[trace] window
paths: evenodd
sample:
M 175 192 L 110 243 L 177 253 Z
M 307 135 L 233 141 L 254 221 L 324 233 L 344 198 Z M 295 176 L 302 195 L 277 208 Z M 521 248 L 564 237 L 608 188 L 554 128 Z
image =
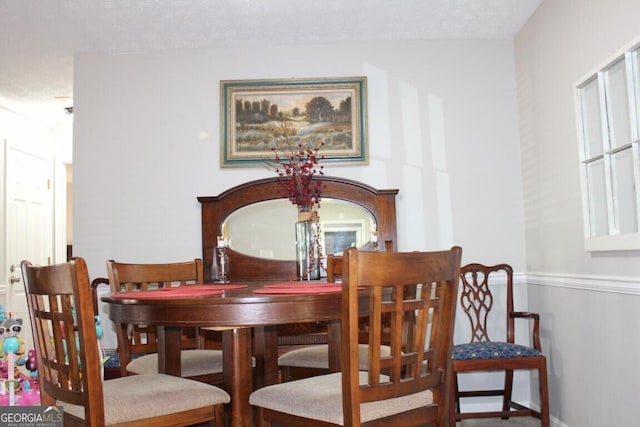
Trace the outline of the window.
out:
M 640 45 L 626 52 L 577 86 L 577 96 L 579 139 L 585 225 L 585 249 L 590 251 L 607 250 L 631 250 L 640 249 L 640 156 L 639 148 L 640 106 Z

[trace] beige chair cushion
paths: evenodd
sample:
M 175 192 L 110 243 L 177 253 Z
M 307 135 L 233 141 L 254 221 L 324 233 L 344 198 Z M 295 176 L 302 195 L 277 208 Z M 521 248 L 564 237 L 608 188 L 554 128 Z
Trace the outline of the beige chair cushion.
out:
M 181 355 L 181 371 L 183 377 L 193 377 L 197 376 L 223 372 L 223 354 L 221 350 L 189 349 L 191 350 L 182 350 Z M 136 374 L 154 374 L 158 373 L 158 357 L 157 353 L 153 353 L 138 357 L 130 362 L 127 366 L 127 371 Z
M 302 367 L 311 368 L 328 369 L 328 345 L 314 345 L 289 351 L 278 358 L 278 366 Z M 369 346 L 365 344 L 359 344 L 359 366 L 361 370 L 366 370 L 367 366 L 368 350 Z M 390 346 L 381 346 L 381 356 L 390 356 Z
M 103 382 L 105 417 L 105 424 L 108 425 L 143 419 L 153 416 L 159 416 L 229 402 L 231 397 L 220 388 L 200 382 L 163 374 L 148 374 L 123 377 Z M 59 401 L 57 405 L 64 406 L 64 411 L 84 420 L 84 407 Z
M 333 373 L 279 384 L 262 388 L 252 393 L 249 400 L 250 404 L 282 412 L 340 425 L 344 425 L 342 410 L 342 394 L 341 373 Z M 361 421 L 365 422 L 406 411 L 422 407 L 433 402 L 433 393 L 429 390 L 402 397 L 361 404 Z M 360 380 L 362 384 L 366 383 L 367 372 L 360 372 Z

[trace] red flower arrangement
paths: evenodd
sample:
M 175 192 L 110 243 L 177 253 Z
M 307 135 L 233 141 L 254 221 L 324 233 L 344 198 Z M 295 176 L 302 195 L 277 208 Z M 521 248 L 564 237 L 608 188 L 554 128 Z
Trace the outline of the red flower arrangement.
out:
M 323 167 L 320 163 L 324 156 L 317 154 L 324 144 L 323 140 L 304 143 L 298 137 L 295 129 L 282 122 L 280 131 L 276 136 L 276 143 L 272 150 L 274 154 L 274 160 L 267 162 L 267 166 L 275 171 L 278 175 L 282 188 L 281 196 L 287 198 L 298 207 L 298 222 L 307 220 L 312 223 L 313 235 L 311 239 L 311 247 L 307 247 L 306 260 L 298 254 L 298 278 L 320 279 L 320 267 L 319 262 L 322 257 L 322 246 L 320 240 L 320 222 L 318 210 L 324 185 L 321 181 L 312 179 L 316 175 L 324 175 Z
M 282 196 L 287 198 L 302 211 L 316 211 L 319 205 L 323 188 L 322 182 L 311 179 L 316 175 L 324 175 L 323 167 L 320 163 L 324 156 L 317 154 L 324 144 L 323 141 L 306 144 L 300 142 L 295 138 L 297 131 L 283 123 L 281 131 L 277 137 L 277 144 L 271 149 L 274 153 L 274 160 L 266 163 L 277 173 L 283 186 Z

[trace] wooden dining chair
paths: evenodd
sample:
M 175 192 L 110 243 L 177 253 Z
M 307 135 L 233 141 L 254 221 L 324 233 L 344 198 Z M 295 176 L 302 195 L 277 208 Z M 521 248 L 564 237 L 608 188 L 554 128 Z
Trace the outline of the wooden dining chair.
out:
M 69 262 L 52 266 L 36 267 L 26 260 L 21 265 L 36 350 L 42 405 L 63 407 L 64 426 L 172 426 L 202 424 L 223 426 L 223 404 L 230 402 L 230 397 L 224 390 L 208 384 L 163 374 L 149 374 L 125 377 L 104 381 L 101 377 L 101 363 L 89 277 L 85 260 L 77 257 Z
M 140 290 L 151 290 L 172 286 L 185 286 L 203 283 L 203 264 L 199 258 L 192 261 L 168 263 L 146 264 L 122 263 L 111 260 L 107 261 L 107 269 L 112 293 Z M 147 325 L 135 325 L 116 323 L 116 329 L 121 375 L 153 373 L 158 373 L 157 335 L 155 327 Z M 181 360 L 181 376 L 217 385 L 223 385 L 223 350 L 205 348 L 203 336 L 213 332 L 192 327 L 183 329 Z
M 461 248 L 455 247 L 447 251 L 402 253 L 394 252 L 360 252 L 354 248 L 347 249 L 344 260 L 341 327 L 341 372 L 300 379 L 262 388 L 250 394 L 250 403 L 255 406 L 259 425 L 306 426 L 419 426 L 432 425 L 443 427 L 448 426 L 449 372 L 451 365 L 452 339 L 461 254 Z M 360 318 L 363 314 L 369 316 L 369 348 L 366 371 L 361 371 L 359 350 L 360 340 Z M 385 313 L 391 317 L 390 341 L 391 353 L 385 356 L 380 351 L 383 338 L 383 320 Z
M 105 351 L 105 357 L 103 360 L 103 375 L 104 379 L 111 379 L 121 377 L 119 355 L 117 350 L 110 349 Z M 109 287 L 109 279 L 104 277 L 99 277 L 91 280 L 92 299 L 93 301 L 94 313 L 97 317 L 99 314 L 99 304 L 98 300 L 99 292 L 99 287 L 104 286 Z
M 290 350 L 278 357 L 278 366 L 282 381 L 288 381 L 310 377 L 329 373 L 329 347 L 327 333 L 326 322 L 322 331 L 316 333 L 326 337 L 323 341 L 316 344 L 306 345 Z M 332 283 L 338 280 L 342 280 L 342 273 L 343 257 L 340 255 L 327 255 L 327 282 Z M 360 366 L 365 369 L 369 347 L 366 343 L 366 334 L 361 341 L 365 342 L 360 344 Z M 366 328 L 366 318 L 361 320 L 361 329 Z M 388 353 L 389 347 L 385 345 L 380 350 Z
M 314 344 L 302 346 L 293 349 L 279 356 L 278 363 L 282 380 L 285 381 L 329 373 L 329 348 L 327 334 L 326 323 L 321 332 L 315 332 L 318 335 L 322 334 L 325 339 Z M 332 283 L 342 280 L 343 266 L 343 256 L 339 255 L 329 254 L 326 259 L 327 282 Z M 362 334 L 360 350 L 361 366 L 365 368 L 368 351 L 366 331 L 367 325 L 367 317 L 361 318 L 361 329 L 364 333 Z M 385 250 L 388 252 L 392 251 L 393 243 L 391 240 L 385 240 Z M 386 352 L 390 348 L 384 345 L 380 351 Z
M 539 334 L 539 315 L 535 313 L 514 311 L 513 290 L 513 268 L 506 264 L 487 266 L 475 262 L 461 267 L 461 287 L 460 305 L 470 322 L 471 336 L 470 343 L 455 345 L 453 352 L 452 387 L 450 427 L 455 427 L 456 421 L 472 418 L 507 418 L 519 416 L 532 416 L 540 419 L 542 427 L 550 427 L 546 359 L 541 349 Z M 515 370 L 537 370 L 539 387 L 540 410 L 536 410 L 512 400 L 513 376 Z M 504 385 L 501 389 L 483 390 L 459 390 L 458 373 L 500 371 L 505 372 Z M 461 412 L 461 398 L 485 398 L 489 396 L 502 396 L 501 410 L 478 412 Z M 487 320 L 494 309 L 498 311 L 501 306 L 506 316 L 506 335 L 503 341 L 493 341 L 490 337 Z M 524 319 L 530 321 L 532 334 L 530 345 L 515 344 L 515 319 Z M 504 304 L 497 304 L 497 288 L 504 284 Z
M 338 281 L 342 279 L 343 263 L 343 258 L 341 255 L 329 254 L 327 257 L 326 267 L 327 277 L 327 282 L 334 282 Z M 384 244 L 385 252 L 389 252 L 393 251 L 393 240 L 385 240 Z

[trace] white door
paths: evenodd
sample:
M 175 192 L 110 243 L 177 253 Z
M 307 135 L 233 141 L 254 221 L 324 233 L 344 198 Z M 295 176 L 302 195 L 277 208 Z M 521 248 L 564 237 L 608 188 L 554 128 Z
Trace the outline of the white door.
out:
M 22 151 L 5 143 L 6 178 L 5 182 L 6 208 L 6 263 L 7 269 L 5 303 L 5 309 L 14 318 L 23 318 L 22 338 L 25 344 L 25 350 L 33 348 L 29 323 L 29 318 L 20 266 L 21 260 L 29 260 L 35 265 L 50 265 L 53 257 L 52 168 L 52 162 L 42 157 Z

